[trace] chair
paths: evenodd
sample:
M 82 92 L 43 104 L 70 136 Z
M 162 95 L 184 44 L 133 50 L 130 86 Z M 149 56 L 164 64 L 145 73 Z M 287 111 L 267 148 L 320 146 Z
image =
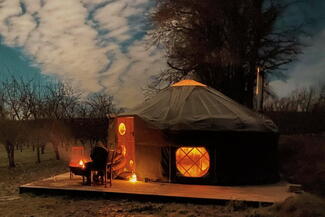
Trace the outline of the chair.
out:
M 101 180 L 101 184 L 104 184 L 106 189 L 107 185 L 108 179 L 108 173 L 109 175 L 109 180 L 110 188 L 112 185 L 112 180 L 113 176 L 112 171 L 113 162 L 115 157 L 115 152 L 116 151 L 112 150 L 108 152 L 108 156 L 106 160 L 105 165 L 98 167 L 93 167 L 91 170 L 90 179 L 91 177 L 91 183 L 94 184 L 95 184 L 95 179 L 94 181 L 95 173 L 97 173 L 97 178 Z
M 109 183 L 111 188 L 112 184 L 113 174 L 113 169 L 115 154 L 116 154 L 115 150 L 110 150 L 109 153 L 109 157 L 108 161 L 106 165 L 105 178 L 105 187 L 107 187 L 107 173 L 109 173 Z

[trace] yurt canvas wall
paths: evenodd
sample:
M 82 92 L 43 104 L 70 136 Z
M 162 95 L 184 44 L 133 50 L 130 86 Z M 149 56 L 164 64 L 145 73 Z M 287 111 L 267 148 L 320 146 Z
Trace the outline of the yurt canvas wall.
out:
M 132 162 L 125 170 L 131 170 L 143 179 L 152 180 L 206 184 L 223 184 L 227 185 L 238 184 L 247 184 L 268 183 L 277 181 L 279 177 L 277 167 L 277 152 L 278 132 L 277 128 L 271 120 L 235 102 L 217 91 L 197 82 L 191 81 L 182 81 L 160 92 L 155 96 L 130 111 L 115 118 L 116 126 L 111 128 L 115 133 L 116 144 L 126 146 L 128 162 Z M 119 130 L 122 121 L 126 128 L 125 135 L 120 135 Z
M 233 185 L 236 184 L 248 184 L 271 183 L 278 180 L 277 163 L 277 142 L 278 138 L 277 134 L 271 133 L 249 132 L 220 132 L 198 131 L 183 131 L 179 132 L 163 131 L 149 128 L 140 118 L 127 116 L 128 117 L 117 117 L 117 123 L 126 123 L 126 130 L 129 130 L 127 119 L 134 121 L 134 131 L 129 132 L 134 135 L 134 142 L 127 140 L 118 140 L 117 146 L 122 145 L 126 146 L 127 157 L 128 161 L 132 161 L 134 165 L 127 165 L 126 170 L 130 172 L 135 172 L 140 180 L 182 182 L 180 183 L 213 184 Z M 181 147 L 192 148 L 205 148 L 209 157 L 209 164 L 207 173 L 202 177 L 190 177 L 182 175 L 177 164 L 177 152 Z M 134 144 L 134 149 L 128 143 Z

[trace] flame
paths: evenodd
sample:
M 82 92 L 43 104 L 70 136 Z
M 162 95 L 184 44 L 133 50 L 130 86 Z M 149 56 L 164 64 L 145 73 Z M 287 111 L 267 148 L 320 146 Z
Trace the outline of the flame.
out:
M 84 164 L 83 160 L 80 160 L 79 162 L 79 166 L 80 166 L 84 169 L 85 168 L 85 164 Z
M 129 181 L 133 183 L 137 182 L 137 177 L 135 173 L 133 173 L 129 179 Z

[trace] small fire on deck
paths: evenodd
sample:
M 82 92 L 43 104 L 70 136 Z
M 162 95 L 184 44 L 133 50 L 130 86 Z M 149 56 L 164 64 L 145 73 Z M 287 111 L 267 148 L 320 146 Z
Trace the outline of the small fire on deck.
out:
M 85 152 L 84 147 L 80 146 L 73 146 L 71 149 L 69 166 L 70 170 L 70 173 L 72 173 L 76 175 L 84 175 L 84 171 L 86 167 L 85 164 L 91 160 L 89 159 L 87 159 L 85 155 Z
M 136 183 L 138 180 L 138 178 L 135 172 L 136 171 L 127 171 L 126 168 L 128 164 L 127 164 L 127 160 L 125 156 L 125 152 L 123 148 L 123 146 L 122 147 L 118 149 L 123 151 L 116 151 L 113 155 L 113 159 L 110 160 L 110 164 L 112 168 L 112 173 L 114 177 L 118 177 L 121 179 L 127 180 L 132 183 Z M 70 171 L 70 177 L 72 178 L 73 174 L 83 176 L 83 182 L 85 177 L 86 173 L 87 166 L 86 165 L 87 163 L 92 161 L 89 156 L 85 154 L 85 150 L 83 146 L 73 146 L 72 148 L 71 146 L 70 159 L 69 165 Z M 130 160 L 129 163 L 131 166 L 134 164 L 132 160 Z

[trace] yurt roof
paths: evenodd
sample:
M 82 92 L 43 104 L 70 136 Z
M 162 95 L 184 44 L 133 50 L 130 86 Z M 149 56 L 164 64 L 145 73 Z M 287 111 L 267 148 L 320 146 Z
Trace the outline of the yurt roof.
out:
M 278 130 L 275 124 L 269 119 L 257 113 L 238 103 L 216 90 L 198 82 L 193 80 L 183 80 L 161 91 L 156 95 L 122 115 L 134 115 L 139 117 L 149 124 L 153 128 L 173 130 L 193 130 L 216 131 L 243 131 L 266 132 L 277 132 Z

